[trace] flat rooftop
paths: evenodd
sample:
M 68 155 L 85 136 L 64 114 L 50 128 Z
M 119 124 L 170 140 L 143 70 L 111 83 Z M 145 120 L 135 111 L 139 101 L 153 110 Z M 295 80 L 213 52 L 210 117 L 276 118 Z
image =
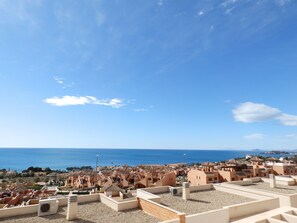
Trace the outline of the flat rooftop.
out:
M 66 216 L 67 206 L 63 207 L 60 207 L 57 214 L 48 216 L 38 217 L 37 214 L 25 215 L 17 217 L 13 217 L 9 218 L 1 219 L 0 220 L 6 223 L 42 223 L 46 222 L 57 223 L 69 222 L 92 223 L 109 223 L 113 222 L 126 223 L 156 223 L 161 221 L 145 213 L 139 209 L 136 209 L 124 212 L 118 212 L 113 210 L 104 204 L 100 202 L 93 202 L 91 203 L 87 203 L 78 205 L 78 212 L 77 219 L 73 221 L 67 221 Z
M 274 192 L 285 194 L 292 194 L 297 193 L 297 185 L 290 186 L 282 185 L 278 185 L 277 183 L 275 188 L 271 188 L 269 183 L 260 182 L 258 183 L 254 183 L 251 185 L 247 185 L 248 188 L 252 188 Z
M 195 192 L 190 193 L 190 199 L 186 201 L 183 200 L 181 196 L 173 196 L 169 193 L 163 194 L 158 194 L 161 198 L 161 202 L 163 205 L 173 209 L 180 212 L 186 213 L 186 215 L 204 212 L 221 208 L 226 206 L 243 203 L 253 201 L 253 199 L 232 194 L 215 190 L 209 190 L 205 191 Z

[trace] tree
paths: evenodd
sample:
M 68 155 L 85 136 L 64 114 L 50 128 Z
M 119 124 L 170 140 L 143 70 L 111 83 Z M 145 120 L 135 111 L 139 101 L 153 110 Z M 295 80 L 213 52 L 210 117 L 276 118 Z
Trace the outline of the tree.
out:
M 44 173 L 45 171 L 47 175 L 48 174 L 52 172 L 52 170 L 48 167 L 44 169 Z

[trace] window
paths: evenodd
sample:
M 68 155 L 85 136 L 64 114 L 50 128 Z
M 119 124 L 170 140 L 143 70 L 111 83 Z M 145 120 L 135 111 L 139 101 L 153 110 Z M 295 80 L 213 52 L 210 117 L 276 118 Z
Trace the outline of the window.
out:
M 217 177 L 214 177 L 214 180 L 217 180 Z
M 209 178 L 209 181 L 212 181 L 212 178 Z
M 233 181 L 235 181 L 235 178 L 230 179 Z

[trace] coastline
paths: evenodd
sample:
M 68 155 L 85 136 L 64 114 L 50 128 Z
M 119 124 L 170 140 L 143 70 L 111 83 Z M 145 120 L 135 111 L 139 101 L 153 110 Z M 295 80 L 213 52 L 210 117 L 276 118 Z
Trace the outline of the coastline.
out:
M 260 155 L 260 151 L 253 151 L 247 150 L 243 151 L 233 150 L 189 150 L 147 149 L 65 149 L 61 149 L 27 148 L 23 149 L 19 148 L 0 148 L 1 154 L 4 154 L 0 158 L 0 169 L 5 168 L 20 171 L 31 166 L 55 169 L 65 170 L 66 167 L 77 166 L 96 166 L 96 158 L 98 154 L 98 166 L 124 165 L 135 166 L 142 164 L 142 165 L 153 164 L 162 165 L 176 163 L 188 163 L 215 162 L 223 160 L 233 159 L 239 157 L 243 157 L 247 155 Z M 280 157 L 280 155 L 274 155 L 274 157 Z

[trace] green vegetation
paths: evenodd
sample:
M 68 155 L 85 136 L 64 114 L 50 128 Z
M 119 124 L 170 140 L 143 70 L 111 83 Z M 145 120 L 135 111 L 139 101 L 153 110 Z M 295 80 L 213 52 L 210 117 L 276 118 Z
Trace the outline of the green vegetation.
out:
M 70 172 L 70 171 L 81 170 L 92 170 L 94 169 L 90 166 L 82 166 L 80 167 L 67 167 L 66 170 Z
M 35 184 L 32 186 L 27 186 L 28 189 L 39 190 L 41 190 L 43 186 L 41 185 Z

